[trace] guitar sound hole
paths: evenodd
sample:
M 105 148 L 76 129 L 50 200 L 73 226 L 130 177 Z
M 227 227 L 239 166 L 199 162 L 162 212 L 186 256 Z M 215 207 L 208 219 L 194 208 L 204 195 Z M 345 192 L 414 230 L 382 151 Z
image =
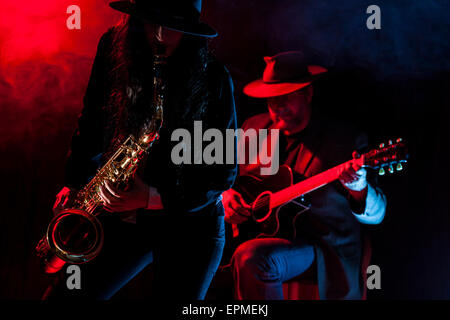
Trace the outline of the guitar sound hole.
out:
M 253 206 L 253 217 L 255 221 L 261 222 L 268 218 L 268 214 L 270 213 L 270 194 L 261 194 L 256 200 Z

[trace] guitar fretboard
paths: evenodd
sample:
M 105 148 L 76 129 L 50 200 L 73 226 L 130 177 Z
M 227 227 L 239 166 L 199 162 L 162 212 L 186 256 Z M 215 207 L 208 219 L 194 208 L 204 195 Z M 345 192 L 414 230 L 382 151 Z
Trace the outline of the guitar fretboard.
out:
M 346 162 L 327 170 L 323 172 L 298 183 L 279 191 L 272 194 L 270 204 L 271 209 L 272 209 L 288 202 L 302 195 L 306 194 L 315 190 L 338 179 L 341 172 L 347 164 L 347 162 L 351 164 L 354 160 L 353 159 Z M 356 159 L 357 162 L 360 159 Z

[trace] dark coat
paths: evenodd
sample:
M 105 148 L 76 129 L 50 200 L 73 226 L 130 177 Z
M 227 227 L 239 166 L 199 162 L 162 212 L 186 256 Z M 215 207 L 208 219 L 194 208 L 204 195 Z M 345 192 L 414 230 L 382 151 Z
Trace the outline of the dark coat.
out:
M 297 220 L 299 228 L 297 234 L 311 242 L 315 247 L 319 293 L 321 299 L 361 299 L 364 295 L 365 290 L 364 275 L 361 270 L 364 241 L 363 228 L 352 213 L 358 211 L 349 199 L 348 191 L 337 181 L 308 194 L 312 209 Z M 280 163 L 289 165 L 298 177 L 310 177 L 346 161 L 351 158 L 352 151 L 356 150 L 363 152 L 367 147 L 367 139 L 365 135 L 358 134 L 347 127 L 326 123 L 314 117 L 314 112 L 311 121 L 305 130 L 287 139 L 280 132 Z M 249 118 L 243 125 L 244 130 L 251 128 L 258 129 L 271 128 L 273 124 L 268 113 L 264 113 Z M 254 167 L 246 165 L 239 165 L 239 174 L 258 174 Z M 374 201 L 384 201 L 381 190 L 373 188 L 376 194 Z
M 224 132 L 226 128 L 236 129 L 236 120 L 232 80 L 226 68 L 214 59 L 208 66 L 207 70 L 210 80 L 208 88 L 209 100 L 208 104 L 202 107 L 203 113 L 187 113 L 181 121 L 181 111 L 184 107 L 184 101 L 179 101 L 175 87 L 168 91 L 164 108 L 164 121 L 159 140 L 153 145 L 150 151 L 143 176 L 143 180 L 152 186 L 156 187 L 160 193 L 165 210 L 171 214 L 185 214 L 189 212 L 202 212 L 223 215 L 223 209 L 221 205 L 217 205 L 220 194 L 225 190 L 229 189 L 233 183 L 237 172 L 237 166 L 217 164 L 211 165 L 200 164 L 196 165 L 175 165 L 171 160 L 171 151 L 176 142 L 171 142 L 171 134 L 180 124 L 192 133 L 193 120 L 201 120 L 203 124 L 203 130 L 210 128 L 216 128 Z M 111 68 L 109 54 L 112 50 L 113 28 L 103 35 L 99 43 L 84 100 L 84 106 L 78 121 L 78 127 L 72 139 L 71 147 L 66 166 L 66 185 L 78 189 L 85 185 L 98 168 L 105 160 L 102 155 L 112 150 L 107 150 L 116 129 L 113 120 L 119 111 L 109 105 L 112 91 L 109 71 Z M 185 90 L 191 90 L 187 84 Z M 152 61 L 152 55 L 147 58 Z

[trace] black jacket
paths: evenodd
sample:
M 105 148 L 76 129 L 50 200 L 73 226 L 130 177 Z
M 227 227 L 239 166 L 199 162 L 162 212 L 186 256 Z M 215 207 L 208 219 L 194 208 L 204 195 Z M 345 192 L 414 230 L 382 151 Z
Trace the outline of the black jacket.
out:
M 364 255 L 363 251 L 367 240 L 362 224 L 356 219 L 357 206 L 352 205 L 347 190 L 336 180 L 335 182 L 314 191 L 308 195 L 312 210 L 301 215 L 296 224 L 298 226 L 297 235 L 311 243 L 315 248 L 317 267 L 317 275 L 320 299 L 362 299 L 365 293 L 364 273 L 362 269 Z M 313 176 L 350 159 L 352 151 L 367 152 L 368 141 L 366 136 L 347 126 L 327 122 L 315 116 L 314 111 L 311 120 L 305 130 L 287 139 L 280 132 L 280 164 L 288 164 L 299 178 L 307 178 Z M 385 198 L 381 190 L 377 188 L 374 179 L 369 176 L 370 192 L 364 213 L 385 209 Z M 251 128 L 255 129 L 272 128 L 273 124 L 268 113 L 264 113 L 249 118 L 243 125 L 244 130 Z M 258 174 L 257 167 L 245 165 L 239 165 L 239 174 Z
M 232 80 L 226 68 L 215 60 L 208 65 L 208 71 L 212 80 L 208 84 L 210 99 L 203 113 L 193 115 L 183 119 L 182 124 L 179 120 L 181 115 L 176 113 L 183 109 L 182 102 L 176 96 L 176 90 L 172 90 L 172 96 L 167 98 L 164 107 L 164 121 L 159 140 L 151 147 L 143 176 L 143 180 L 152 186 L 156 187 L 161 196 L 165 210 L 173 214 L 185 214 L 191 212 L 208 212 L 214 214 L 223 214 L 223 208 L 217 205 L 221 193 L 231 187 L 234 181 L 237 171 L 237 165 L 215 164 L 211 165 L 201 164 L 187 164 L 175 165 L 171 160 L 171 150 L 178 142 L 171 142 L 171 134 L 180 124 L 191 132 L 193 138 L 193 120 L 201 120 L 203 124 L 203 131 L 209 128 L 216 128 L 224 133 L 226 129 L 236 129 L 236 119 Z M 114 28 L 103 35 L 99 43 L 85 96 L 83 100 L 84 106 L 78 121 L 78 127 L 72 139 L 71 147 L 66 166 L 66 185 L 73 188 L 79 189 L 86 184 L 95 173 L 97 169 L 105 160 L 102 155 L 110 151 L 106 150 L 109 144 L 104 141 L 105 137 L 110 138 L 115 128 L 111 121 L 114 117 L 115 109 L 106 107 L 111 96 L 111 90 L 108 72 L 111 68 L 108 55 L 111 50 Z

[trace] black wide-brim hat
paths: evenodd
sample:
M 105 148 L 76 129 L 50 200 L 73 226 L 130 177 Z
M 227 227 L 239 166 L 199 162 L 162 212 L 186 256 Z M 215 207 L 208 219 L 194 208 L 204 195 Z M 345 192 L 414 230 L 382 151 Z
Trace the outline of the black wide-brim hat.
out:
M 201 4 L 201 0 L 161 0 L 157 1 L 153 0 L 135 0 L 133 1 L 116 1 L 109 3 L 110 7 L 116 10 L 151 22 L 160 25 L 169 29 L 197 36 L 211 38 L 217 36 L 217 32 L 207 24 L 200 21 Z
M 253 81 L 245 86 L 243 90 L 246 95 L 257 98 L 268 98 L 288 94 L 306 87 L 329 70 L 319 65 L 310 65 L 306 62 L 306 58 L 301 51 L 289 51 L 280 53 L 271 57 L 263 57 L 266 64 L 262 78 Z

